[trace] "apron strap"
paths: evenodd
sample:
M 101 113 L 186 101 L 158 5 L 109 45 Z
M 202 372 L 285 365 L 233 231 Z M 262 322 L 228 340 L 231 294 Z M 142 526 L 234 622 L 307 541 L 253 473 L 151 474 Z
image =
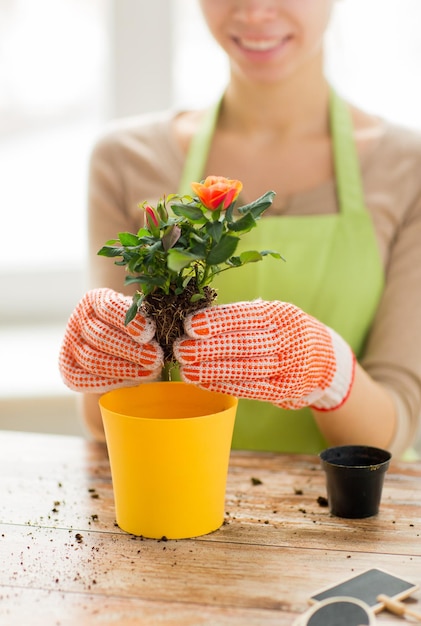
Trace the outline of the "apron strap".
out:
M 330 114 L 335 176 L 340 213 L 365 211 L 365 201 L 360 172 L 360 166 L 354 138 L 353 124 L 349 108 L 342 98 L 337 94 L 335 90 L 331 89 L 330 104 Z
M 211 106 L 205 113 L 197 131 L 192 138 L 188 150 L 178 190 L 178 195 L 189 195 L 192 193 L 191 182 L 200 182 L 198 179 L 203 176 L 205 169 L 212 138 L 214 133 L 222 99 L 221 97 L 216 104 Z

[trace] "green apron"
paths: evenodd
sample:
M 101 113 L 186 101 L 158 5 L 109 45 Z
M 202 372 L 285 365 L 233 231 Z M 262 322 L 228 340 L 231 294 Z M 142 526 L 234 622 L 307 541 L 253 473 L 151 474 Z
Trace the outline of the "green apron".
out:
M 215 278 L 213 285 L 218 291 L 218 303 L 258 299 L 290 301 L 335 330 L 350 344 L 358 358 L 362 355 L 365 340 L 373 320 L 384 285 L 384 273 L 370 215 L 365 206 L 358 159 L 353 137 L 352 120 L 347 106 L 333 90 L 329 107 L 339 212 L 334 214 L 311 216 L 287 216 L 263 217 L 256 228 L 241 239 L 237 251 L 272 249 L 280 252 L 286 259 L 286 263 L 269 257 L 259 262 L 225 272 Z M 300 453 L 317 453 L 327 445 L 315 423 L 310 409 L 284 410 L 264 402 L 240 399 L 233 440 L 233 448 Z M 218 115 L 219 104 L 209 111 L 191 144 L 178 193 L 191 194 L 190 182 L 204 179 L 207 157 Z

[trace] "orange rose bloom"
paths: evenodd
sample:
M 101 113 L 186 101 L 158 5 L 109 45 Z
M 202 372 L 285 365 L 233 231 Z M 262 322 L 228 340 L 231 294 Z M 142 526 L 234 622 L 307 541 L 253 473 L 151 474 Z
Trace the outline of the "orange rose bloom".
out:
M 203 183 L 191 183 L 191 187 L 198 197 L 201 202 L 207 209 L 214 210 L 220 208 L 226 210 L 237 198 L 242 189 L 243 185 L 240 181 L 230 179 L 220 176 L 208 176 Z

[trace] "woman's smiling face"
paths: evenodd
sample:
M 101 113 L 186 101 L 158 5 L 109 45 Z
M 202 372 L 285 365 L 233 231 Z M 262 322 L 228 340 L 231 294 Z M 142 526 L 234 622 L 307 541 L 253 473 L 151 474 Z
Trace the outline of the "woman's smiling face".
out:
M 267 83 L 279 81 L 293 73 L 321 52 L 324 34 L 328 24 L 334 0 L 200 0 L 201 8 L 209 29 L 216 41 L 229 56 L 232 72 L 255 83 Z

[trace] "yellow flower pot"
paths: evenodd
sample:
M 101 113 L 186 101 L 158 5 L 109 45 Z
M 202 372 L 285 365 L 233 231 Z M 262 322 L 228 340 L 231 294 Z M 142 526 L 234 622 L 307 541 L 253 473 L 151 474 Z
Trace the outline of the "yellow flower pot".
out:
M 182 382 L 159 382 L 143 384 L 134 388 L 123 388 L 104 394 L 100 399 L 100 407 L 103 420 L 111 468 L 117 522 L 120 528 L 132 534 L 152 538 L 187 538 L 207 534 L 219 528 L 223 524 L 226 482 L 234 423 L 238 400 L 232 396 L 206 391 Z

